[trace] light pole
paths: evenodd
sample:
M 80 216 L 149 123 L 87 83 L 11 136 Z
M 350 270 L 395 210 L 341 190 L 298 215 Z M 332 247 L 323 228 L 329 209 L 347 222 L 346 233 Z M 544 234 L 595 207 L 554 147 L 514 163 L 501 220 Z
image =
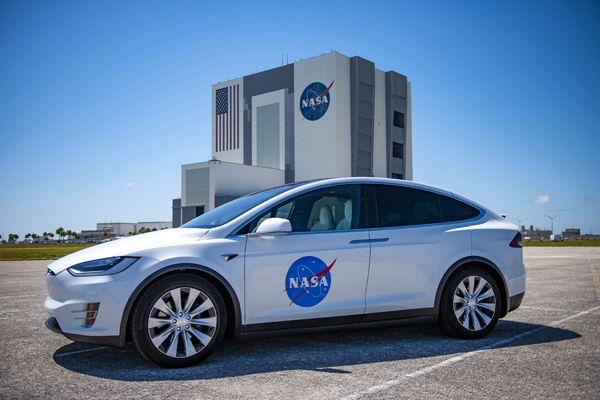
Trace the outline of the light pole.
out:
M 551 216 L 547 215 L 543 215 L 546 217 L 550 219 L 551 221 L 551 230 L 553 235 L 554 233 L 554 227 L 553 225 L 554 219 L 559 217 L 560 215 Z
M 514 221 L 517 222 L 519 229 L 519 231 L 521 231 L 522 225 L 523 222 L 527 220 L 527 218 L 520 219 L 514 218 Z

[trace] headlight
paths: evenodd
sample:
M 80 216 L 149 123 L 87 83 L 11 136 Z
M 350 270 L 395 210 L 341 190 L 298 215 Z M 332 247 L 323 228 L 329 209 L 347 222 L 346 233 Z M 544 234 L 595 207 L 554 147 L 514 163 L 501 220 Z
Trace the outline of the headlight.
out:
M 120 273 L 133 264 L 139 258 L 135 257 L 110 257 L 112 258 L 107 258 L 84 262 L 73 266 L 67 269 L 70 274 L 74 276 L 86 276 L 109 275 Z

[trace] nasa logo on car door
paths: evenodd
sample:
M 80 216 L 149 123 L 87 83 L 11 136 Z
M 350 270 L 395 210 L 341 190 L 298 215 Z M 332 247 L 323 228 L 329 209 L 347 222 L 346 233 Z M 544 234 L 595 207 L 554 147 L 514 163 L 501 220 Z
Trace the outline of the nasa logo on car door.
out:
M 331 272 L 330 272 L 337 260 L 336 258 L 328 265 L 319 258 L 312 256 L 306 256 L 300 258 L 293 263 L 288 270 L 285 280 L 285 291 L 290 300 L 289 306 L 296 305 L 302 307 L 312 307 L 322 302 L 331 289 L 332 281 Z

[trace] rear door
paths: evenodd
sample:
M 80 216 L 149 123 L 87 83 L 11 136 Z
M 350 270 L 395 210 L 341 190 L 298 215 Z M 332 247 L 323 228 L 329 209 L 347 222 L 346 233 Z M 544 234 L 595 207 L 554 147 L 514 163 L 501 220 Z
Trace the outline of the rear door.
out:
M 392 185 L 377 184 L 367 186 L 369 208 L 371 212 L 370 225 L 371 253 L 370 270 L 366 295 L 366 313 L 370 313 L 422 309 L 431 309 L 434 305 L 436 291 L 443 274 L 455 260 L 471 255 L 470 233 L 464 222 L 458 221 L 442 222 L 451 218 L 442 216 L 440 205 L 446 197 L 428 190 Z M 425 313 L 431 310 L 421 310 Z
M 293 199 L 273 208 L 252 222 L 247 231 L 252 232 L 263 219 L 274 217 L 290 219 L 293 232 L 281 235 L 260 235 L 248 234 L 245 257 L 245 324 L 254 324 L 359 314 L 365 313 L 365 294 L 370 252 L 368 231 L 355 229 L 360 226 L 360 193 L 358 185 L 342 185 L 320 189 L 302 194 Z

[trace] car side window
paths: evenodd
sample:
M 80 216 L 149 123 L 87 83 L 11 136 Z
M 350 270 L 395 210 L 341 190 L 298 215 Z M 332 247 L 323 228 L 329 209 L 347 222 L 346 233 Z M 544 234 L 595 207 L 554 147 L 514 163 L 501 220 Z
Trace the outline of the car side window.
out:
M 457 221 L 466 220 L 477 217 L 480 213 L 480 210 L 467 204 L 463 202 L 447 196 L 442 195 L 438 195 L 439 197 L 442 219 L 445 222 L 450 222 Z
M 452 198 L 443 195 L 439 195 L 440 209 L 441 209 L 442 219 L 445 222 L 450 222 L 459 221 L 463 219 L 463 217 L 460 208 L 460 203 L 456 200 Z
M 434 223 L 438 223 L 442 221 L 437 195 L 436 193 L 414 188 L 390 185 L 372 185 L 374 191 L 377 208 L 377 227 L 392 227 L 418 225 Z
M 480 215 L 481 211 L 478 209 L 472 206 L 457 200 L 459 203 L 459 207 L 464 221 L 465 220 L 466 220 L 474 218 Z
M 291 224 L 293 232 L 309 232 L 343 230 L 355 229 L 359 227 L 359 220 L 360 212 L 357 201 L 359 193 L 358 185 L 341 185 L 316 190 L 302 194 L 269 210 L 254 220 L 246 227 L 242 229 L 239 233 L 255 232 L 259 224 L 266 219 L 276 217 L 288 219 Z

